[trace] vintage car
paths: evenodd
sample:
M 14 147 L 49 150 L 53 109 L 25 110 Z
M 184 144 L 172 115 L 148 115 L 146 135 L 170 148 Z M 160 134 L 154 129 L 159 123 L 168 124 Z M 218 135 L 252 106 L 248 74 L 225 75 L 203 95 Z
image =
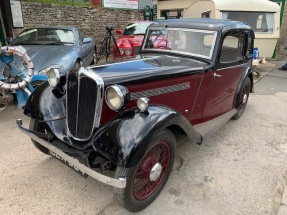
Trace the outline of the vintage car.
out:
M 125 27 L 124 31 L 120 30 L 116 30 L 116 32 L 119 36 L 116 42 L 122 56 L 127 57 L 131 57 L 136 55 L 139 54 L 140 49 L 147 27 L 154 22 L 150 21 L 135 21 L 127 24 L 126 29 Z M 117 59 L 119 58 L 119 54 L 116 47 L 114 45 L 114 58 Z
M 30 93 L 35 88 L 47 80 L 47 71 L 53 68 L 63 67 L 62 69 L 65 73 L 76 67 L 80 67 L 81 64 L 86 66 L 94 63 L 94 58 L 96 47 L 94 40 L 78 28 L 65 26 L 46 26 L 24 29 L 13 41 L 11 37 L 8 39 L 10 43 L 8 49 L 17 49 L 21 46 L 20 50 L 24 50 L 28 57 L 33 63 L 33 76 L 28 70 L 21 56 L 6 56 L 2 50 L 0 54 L 0 111 L 6 107 L 8 103 L 12 102 L 15 96 L 18 102 L 18 109 L 24 106 Z M 29 79 L 29 83 L 25 83 L 27 91 L 25 92 L 19 88 L 23 87 L 23 79 Z M 11 88 L 12 84 L 15 86 Z
M 104 183 L 115 187 L 115 197 L 128 211 L 141 211 L 155 200 L 168 180 L 174 163 L 177 140 L 182 135 L 186 135 L 194 142 L 199 144 L 231 118 L 236 119 L 241 117 L 246 107 L 250 92 L 253 92 L 253 74 L 251 68 L 254 33 L 248 24 L 236 21 L 208 19 L 181 19 L 179 20 L 168 20 L 152 24 L 148 27 L 140 53 L 135 59 L 123 62 L 76 69 L 64 76 L 58 69 L 52 69 L 48 72 L 49 82 L 38 87 L 29 98 L 23 114 L 31 117 L 29 129 L 24 127 L 20 118 L 16 122 L 21 131 L 30 137 L 34 145 L 43 153 L 54 156 L 84 176 L 88 175 Z M 160 46 L 152 45 L 159 37 L 164 38 Z
M 44 26 L 38 27 L 28 28 L 24 30 L 15 38 L 10 40 L 9 46 L 21 46 L 25 48 L 29 56 L 33 62 L 35 71 L 33 79 L 31 81 L 31 85 L 35 87 L 47 80 L 47 72 L 50 68 L 51 65 L 63 66 L 63 69 L 66 73 L 75 67 L 79 67 L 81 63 L 86 67 L 94 62 L 95 46 L 94 40 L 86 35 L 83 31 L 75 27 L 63 26 Z M 18 66 L 20 72 L 21 70 L 25 76 L 27 72 L 26 69 L 22 63 L 20 58 L 14 60 Z M 5 71 L 0 73 L 0 80 L 2 81 L 7 79 L 9 72 Z M 0 62 L 0 71 L 9 70 L 4 63 Z

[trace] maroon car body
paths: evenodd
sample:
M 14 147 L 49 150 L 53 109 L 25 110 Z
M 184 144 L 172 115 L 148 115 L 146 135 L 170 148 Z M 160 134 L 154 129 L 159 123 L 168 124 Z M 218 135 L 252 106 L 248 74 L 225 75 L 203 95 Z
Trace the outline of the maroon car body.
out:
M 199 19 L 182 19 L 178 20 L 167 20 L 151 24 L 147 29 L 139 55 L 135 58 L 125 62 L 76 69 L 63 76 L 57 70 L 50 70 L 49 83 L 40 85 L 30 96 L 25 108 L 24 113 L 31 118 L 29 129 L 23 128 L 21 119 L 16 121 L 22 132 L 31 137 L 34 145 L 42 152 L 56 157 L 84 176 L 88 175 L 102 182 L 115 187 L 115 198 L 129 211 L 140 211 L 149 205 L 158 196 L 168 179 L 171 172 L 175 157 L 176 144 L 179 136 L 184 135 L 199 144 L 231 118 L 236 119 L 241 117 L 246 107 L 249 95 L 253 90 L 252 55 L 254 34 L 250 26 L 245 23 L 227 20 Z M 105 172 L 114 172 L 114 177 Z
M 116 32 L 119 36 L 116 42 L 120 50 L 122 56 L 125 57 L 131 57 L 136 55 L 139 54 L 140 49 L 145 33 L 146 30 L 149 25 L 153 23 L 152 21 L 134 21 L 128 23 L 124 31 L 120 30 L 116 30 Z M 117 59 L 119 58 L 119 54 L 115 46 L 114 47 L 114 58 Z

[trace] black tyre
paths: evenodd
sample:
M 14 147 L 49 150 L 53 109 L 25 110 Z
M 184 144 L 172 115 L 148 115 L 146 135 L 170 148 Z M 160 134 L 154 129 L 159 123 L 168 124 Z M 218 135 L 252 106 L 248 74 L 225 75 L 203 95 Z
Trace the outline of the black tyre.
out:
M 245 81 L 244 81 L 240 91 L 239 103 L 237 109 L 237 113 L 231 118 L 236 120 L 240 118 L 243 114 L 247 104 L 250 92 L 251 83 L 250 78 L 246 78 Z
M 44 133 L 45 133 L 45 129 L 44 128 L 39 122 L 34 119 L 31 118 L 30 121 L 29 125 L 29 129 L 37 132 Z M 37 149 L 43 153 L 49 155 L 49 150 L 37 142 L 32 139 L 31 138 L 32 142 Z
M 172 170 L 172 167 L 174 163 L 175 155 L 175 146 L 176 140 L 172 132 L 168 130 L 164 130 L 158 133 L 158 134 L 153 140 L 138 164 L 131 168 L 117 167 L 115 177 L 127 177 L 127 183 L 126 188 L 121 189 L 119 188 L 115 188 L 115 197 L 120 204 L 128 210 L 134 212 L 141 211 L 154 201 L 161 191 L 166 183 Z
M 90 65 L 92 65 L 96 64 L 96 60 L 97 50 L 96 44 L 95 46 L 95 53 L 93 57 L 93 59 Z

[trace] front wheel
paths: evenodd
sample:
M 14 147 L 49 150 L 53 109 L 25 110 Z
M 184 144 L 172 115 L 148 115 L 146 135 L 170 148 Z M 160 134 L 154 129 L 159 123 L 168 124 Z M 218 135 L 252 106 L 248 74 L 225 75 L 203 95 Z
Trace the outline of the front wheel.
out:
M 175 145 L 176 141 L 174 135 L 168 130 L 164 130 L 159 132 L 153 140 L 138 164 L 136 166 L 129 168 L 117 167 L 115 177 L 127 177 L 127 183 L 126 187 L 122 189 L 118 188 L 115 188 L 115 197 L 121 205 L 130 211 L 135 212 L 142 210 L 154 201 L 161 191 L 166 183 L 168 179 L 171 172 L 175 157 Z
M 250 92 L 251 83 L 250 78 L 247 77 L 244 82 L 241 88 L 239 102 L 237 110 L 237 113 L 231 118 L 236 120 L 238 119 L 242 116 L 247 104 Z

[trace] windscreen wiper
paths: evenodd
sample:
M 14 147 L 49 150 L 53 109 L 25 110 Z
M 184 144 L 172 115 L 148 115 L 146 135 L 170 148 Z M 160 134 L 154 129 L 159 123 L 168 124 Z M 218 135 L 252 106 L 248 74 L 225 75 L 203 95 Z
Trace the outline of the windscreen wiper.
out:
M 58 45 L 71 44 L 75 44 L 71 42 L 66 42 L 56 41 L 54 42 L 48 43 L 45 45 Z

